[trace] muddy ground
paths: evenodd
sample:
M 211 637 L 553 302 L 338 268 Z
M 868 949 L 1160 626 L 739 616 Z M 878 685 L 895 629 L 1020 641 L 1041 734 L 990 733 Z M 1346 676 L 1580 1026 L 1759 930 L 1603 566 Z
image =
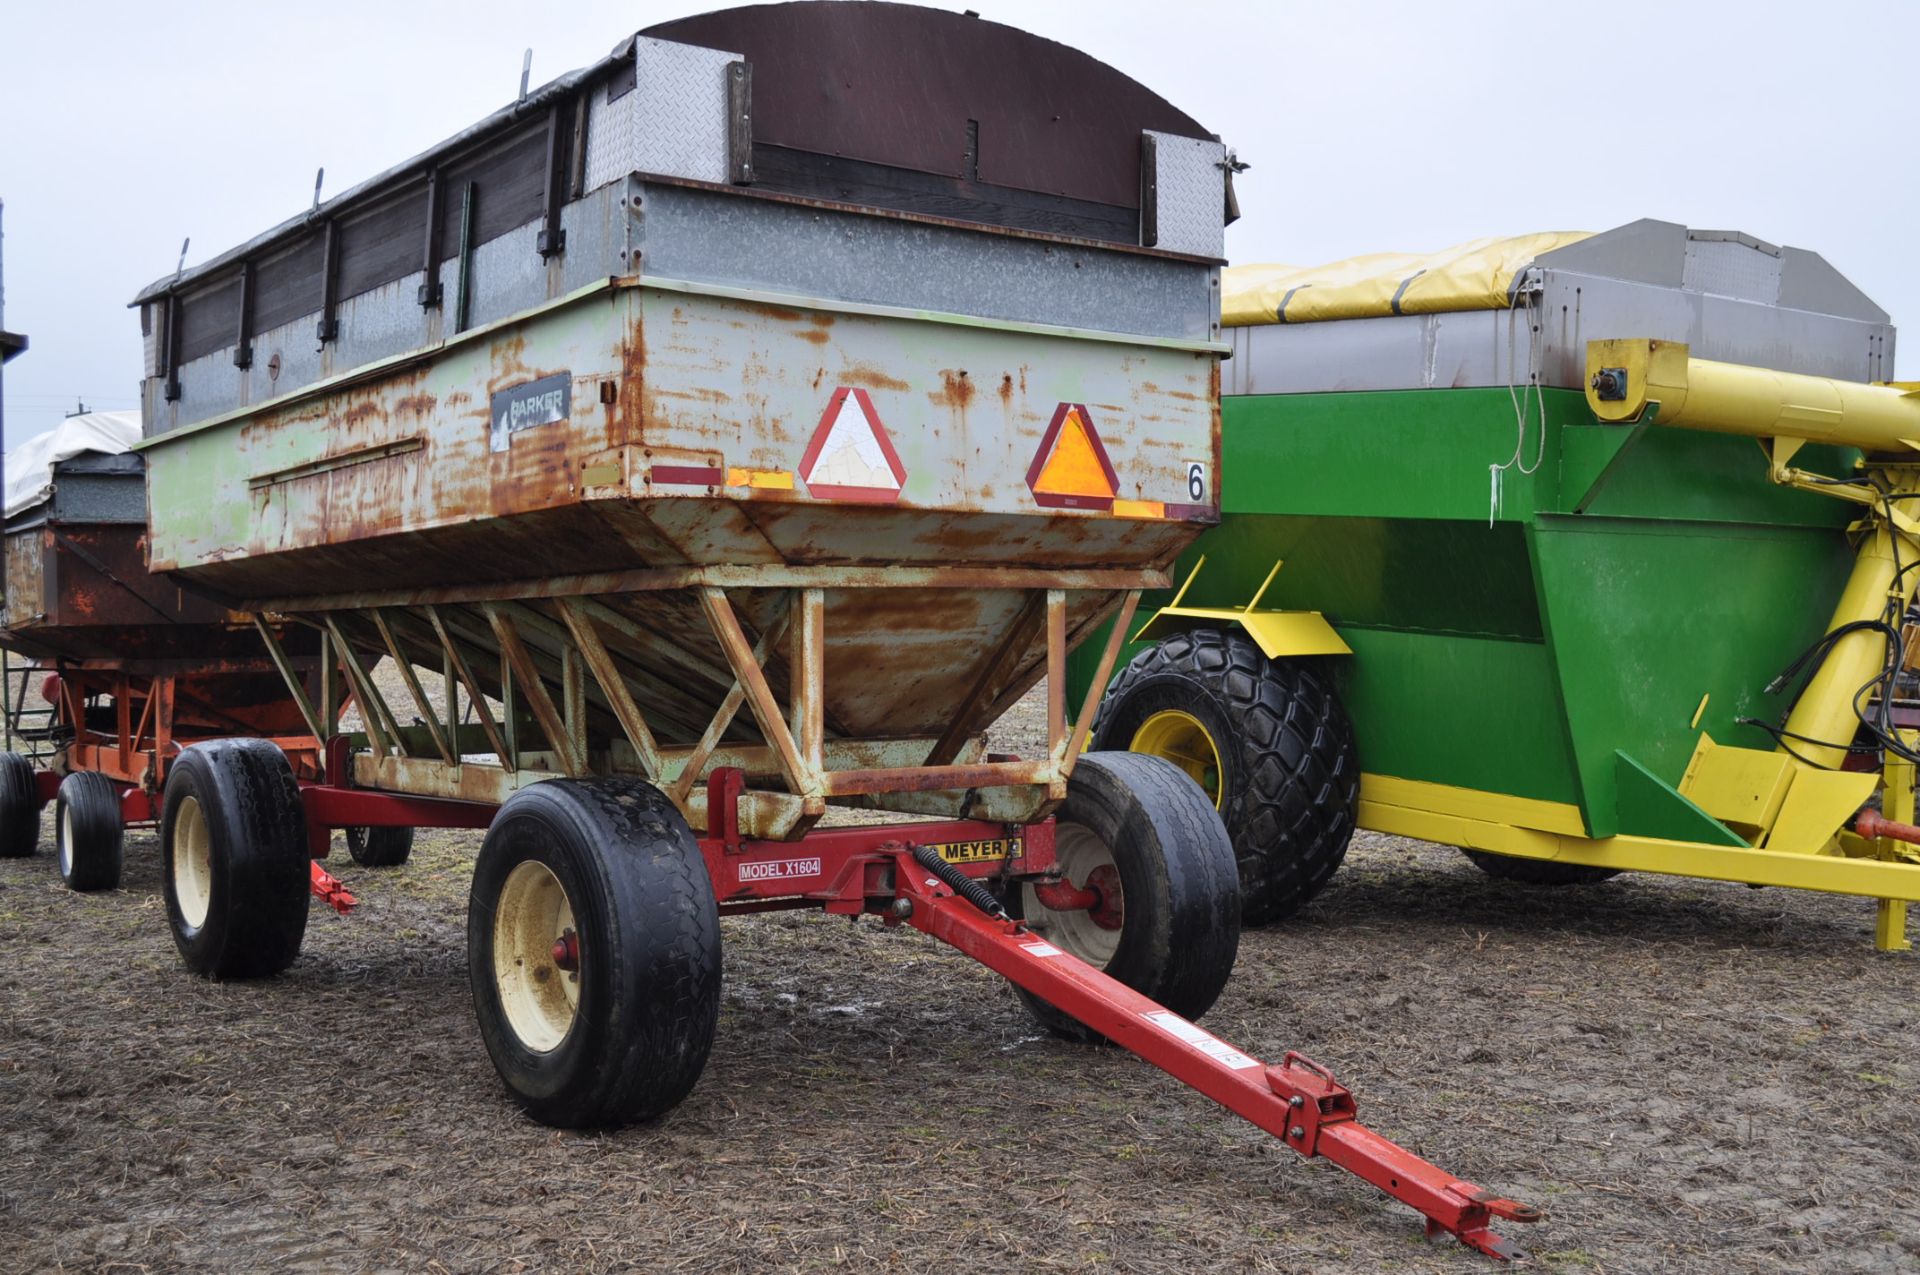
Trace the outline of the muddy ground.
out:
M 691 1099 L 656 1125 L 597 1137 L 552 1132 L 516 1115 L 482 1051 L 469 1009 L 462 942 L 466 883 L 479 834 L 423 834 L 408 867 L 378 872 L 332 861 L 363 901 L 351 919 L 315 909 L 302 957 L 286 977 L 255 985 L 208 985 L 179 967 L 166 928 L 154 838 L 131 834 L 123 889 L 90 898 L 65 892 L 52 868 L 50 824 L 37 859 L 0 862 L 0 1270 L 745 1270 L 1482 1271 L 1485 1261 L 1452 1244 L 1423 1244 L 1416 1216 L 1323 1162 L 1307 1163 L 1129 1055 L 1040 1037 L 1002 982 L 916 933 L 799 914 L 728 920 L 725 1003 L 713 1060 Z M 1557 892 L 1493 883 L 1447 848 L 1363 834 L 1330 889 L 1294 922 L 1244 937 L 1235 977 L 1207 1024 L 1268 1059 L 1298 1047 L 1338 1070 L 1373 1126 L 1462 1175 L 1544 1205 L 1549 1219 L 1522 1235 L 1541 1270 L 1591 1272 L 1920 1270 L 1920 958 L 1874 953 L 1866 902 L 1641 876 Z M 1015 719 L 995 745 L 1020 747 L 1032 720 Z

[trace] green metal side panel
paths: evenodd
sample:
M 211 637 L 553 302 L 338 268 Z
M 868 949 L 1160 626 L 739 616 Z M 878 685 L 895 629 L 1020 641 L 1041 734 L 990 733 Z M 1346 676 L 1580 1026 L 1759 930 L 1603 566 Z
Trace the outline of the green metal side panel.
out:
M 1544 644 L 1465 636 L 1342 627 L 1338 629 L 1355 653 L 1336 662 L 1336 687 L 1355 724 L 1362 768 L 1368 772 L 1570 804 L 1580 799 L 1548 649 Z
M 1739 716 L 1776 720 L 1787 705 L 1763 695 L 1763 686 L 1823 631 L 1852 561 L 1843 535 L 1811 528 L 1542 515 L 1530 531 L 1540 595 L 1591 830 L 1595 836 L 1642 831 L 1616 822 L 1615 750 L 1627 752 L 1656 777 L 1677 786 L 1699 733 L 1689 725 L 1704 695 L 1708 700 L 1698 726 L 1721 742 L 1768 749 L 1772 741 L 1756 729 L 1734 725 Z
M 1822 631 L 1851 564 L 1843 503 L 1769 485 L 1762 455 L 1750 440 L 1654 428 L 1644 431 L 1594 424 L 1578 392 L 1546 391 L 1527 423 L 1521 451 L 1533 474 L 1504 470 L 1495 509 L 1490 467 L 1511 460 L 1522 431 L 1513 396 L 1503 389 L 1226 398 L 1223 407 L 1222 521 L 1180 559 L 1177 579 L 1204 553 L 1207 565 L 1185 600 L 1195 605 L 1245 606 L 1276 559 L 1286 560 L 1261 606 L 1323 611 L 1355 652 L 1337 660 L 1336 678 L 1356 728 L 1363 767 L 1374 773 L 1579 805 L 1592 834 L 1672 835 L 1695 822 L 1656 790 L 1678 784 L 1700 729 L 1725 742 L 1768 747 L 1762 733 L 1733 725 L 1737 716 L 1777 718 L 1785 706 L 1762 695 L 1765 684 Z M 1855 457 L 1842 449 L 1807 448 L 1795 462 L 1839 474 Z M 1072 695 L 1083 689 L 1100 644 L 1090 640 L 1075 653 Z M 1624 800 L 1619 788 L 1620 752 L 1634 762 Z M 1143 618 L 1170 599 L 1163 594 L 1142 599 Z
M 1619 825 L 1637 835 L 1664 839 L 1740 847 L 1748 844 L 1741 836 L 1708 814 L 1625 752 L 1615 751 L 1616 807 Z

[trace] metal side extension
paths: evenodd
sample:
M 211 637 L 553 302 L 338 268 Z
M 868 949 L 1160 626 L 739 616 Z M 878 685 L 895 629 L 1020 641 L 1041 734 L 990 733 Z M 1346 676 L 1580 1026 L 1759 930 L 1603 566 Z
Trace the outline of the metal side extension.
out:
M 1267 1065 L 1043 940 L 988 899 L 969 901 L 980 889 L 948 884 L 938 866 L 904 848 L 897 852 L 896 901 L 890 919 L 907 923 L 967 955 L 1278 1138 L 1304 1157 L 1322 1156 L 1424 1214 L 1428 1238 L 1444 1233 L 1490 1257 L 1512 1261 L 1527 1254 L 1491 1229 L 1496 1218 L 1531 1224 L 1544 1216 L 1541 1211 L 1462 1180 L 1375 1133 L 1357 1121 L 1354 1097 L 1326 1068 L 1292 1051 L 1277 1065 Z

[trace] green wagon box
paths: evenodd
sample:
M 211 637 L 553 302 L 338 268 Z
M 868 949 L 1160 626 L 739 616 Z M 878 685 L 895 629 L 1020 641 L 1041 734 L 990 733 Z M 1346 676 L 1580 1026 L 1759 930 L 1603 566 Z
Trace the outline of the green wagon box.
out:
M 1797 678 L 1780 676 L 1823 637 L 1849 578 L 1861 516 L 1860 450 L 1794 439 L 1797 482 L 1769 481 L 1768 423 L 1667 429 L 1601 419 L 1590 400 L 1589 343 L 1633 339 L 1684 344 L 1696 368 L 1733 368 L 1769 394 L 1833 394 L 1892 376 L 1894 332 L 1885 313 L 1816 254 L 1733 234 L 1644 220 L 1604 233 L 1476 242 L 1437 257 L 1364 259 L 1318 270 L 1229 269 L 1222 294 L 1234 354 L 1223 370 L 1222 522 L 1182 554 L 1179 591 L 1147 596 L 1127 667 L 1108 693 L 1094 743 L 1169 755 L 1211 788 L 1237 838 L 1250 919 L 1277 919 L 1313 896 L 1338 866 L 1354 826 L 1461 845 L 1492 874 L 1545 883 L 1592 880 L 1629 868 L 1911 899 L 1919 882 L 1910 844 L 1838 831 L 1875 791 L 1875 776 L 1842 768 L 1850 735 L 1817 766 L 1800 766 L 1780 733 Z M 1913 395 L 1878 389 L 1890 414 L 1920 405 Z M 1897 945 L 1898 909 L 1887 905 L 1879 937 Z M 1852 630 L 1841 641 L 1878 642 L 1877 675 L 1889 642 Z M 1788 764 L 1807 773 L 1786 801 L 1785 791 Z

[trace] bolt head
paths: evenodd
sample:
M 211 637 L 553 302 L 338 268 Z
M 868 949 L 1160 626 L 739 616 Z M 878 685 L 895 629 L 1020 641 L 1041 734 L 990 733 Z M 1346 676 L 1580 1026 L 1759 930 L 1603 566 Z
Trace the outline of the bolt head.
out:
M 1304 1137 L 1304 1127 L 1297 1125 L 1293 1125 L 1289 1131 L 1289 1136 L 1297 1140 Z

